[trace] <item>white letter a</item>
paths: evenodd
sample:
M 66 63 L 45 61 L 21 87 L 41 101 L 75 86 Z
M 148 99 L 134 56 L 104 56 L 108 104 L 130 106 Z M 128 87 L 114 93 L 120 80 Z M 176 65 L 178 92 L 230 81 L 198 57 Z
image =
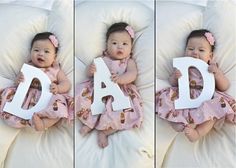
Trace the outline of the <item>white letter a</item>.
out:
M 104 62 L 102 58 L 96 58 L 94 61 L 94 62 L 96 66 L 96 71 L 94 75 L 94 98 L 93 103 L 91 106 L 91 111 L 93 115 L 99 114 L 103 112 L 105 108 L 105 104 L 102 102 L 102 98 L 106 96 L 113 96 L 114 101 L 112 103 L 112 107 L 114 111 L 123 109 L 130 108 L 131 107 L 129 99 L 129 97 L 125 96 L 119 87 L 117 83 L 112 82 L 110 78 L 111 76 L 110 72 L 108 68 Z M 105 84 L 105 88 L 104 86 Z

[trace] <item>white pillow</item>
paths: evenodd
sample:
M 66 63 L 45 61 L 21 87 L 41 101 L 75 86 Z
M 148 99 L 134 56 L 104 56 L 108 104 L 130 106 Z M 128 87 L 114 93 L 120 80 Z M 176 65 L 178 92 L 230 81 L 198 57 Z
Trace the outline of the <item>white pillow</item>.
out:
M 0 3 L 0 4 L 2 3 L 14 5 L 27 6 L 32 7 L 43 8 L 41 9 L 51 10 L 52 5 L 55 0 L 40 0 L 34 1 L 30 0 L 32 1 L 26 0 L 1 0 Z
M 140 89 L 150 87 L 154 87 L 151 85 L 154 85 L 154 51 L 154 20 L 153 22 L 149 24 L 151 25 L 144 30 L 143 29 L 142 33 L 136 41 L 133 51 L 133 58 L 135 61 L 137 66 L 138 72 L 138 76 L 135 82 L 138 89 Z M 150 94 L 148 95 L 145 96 L 152 97 L 152 94 Z
M 0 76 L 10 79 L 14 80 L 16 75 L 19 71 L 23 63 L 27 61 L 29 57 L 30 45 L 32 39 L 36 33 L 44 31 L 46 30 L 47 16 L 48 12 L 44 10 L 40 9 L 27 7 L 10 5 L 4 4 L 0 4 L 0 16 L 5 16 L 0 18 L 1 27 L 0 36 L 1 37 L 0 46 L 1 59 L 0 68 Z
M 156 4 L 156 77 L 159 79 L 167 80 L 168 77 L 172 69 L 172 59 L 175 57 L 183 56 L 187 36 L 193 29 L 197 29 L 201 28 L 202 18 L 202 8 L 198 6 L 194 6 L 192 5 L 174 2 L 169 2 L 158 1 Z
M 75 10 L 76 10 L 75 14 L 76 28 L 75 32 L 76 36 L 76 56 L 80 59 L 86 64 L 88 64 L 97 56 L 101 55 L 105 47 L 105 34 L 108 27 L 113 23 L 122 21 L 126 22 L 132 26 L 137 34 L 136 35 L 136 39 L 140 35 L 141 31 L 147 27 L 151 23 L 153 19 L 153 13 L 149 8 L 145 6 L 140 3 L 124 2 L 110 2 L 106 1 L 92 2 L 87 1 L 89 2 L 78 3 Z
M 72 1 L 64 0 L 56 0 L 52 7 L 52 11 L 51 11 L 49 16 L 48 17 L 48 24 L 47 29 L 52 32 L 56 35 L 59 41 L 59 46 L 60 44 L 58 55 L 58 59 L 63 69 L 66 73 L 67 74 L 72 73 L 73 69 L 73 18 L 73 3 Z
M 85 75 L 86 73 L 86 67 L 84 63 L 76 57 L 75 60 L 75 84 L 81 83 L 83 81 L 88 77 Z
M 152 0 L 132 0 L 132 4 L 133 2 L 137 2 L 141 3 L 145 5 L 154 11 L 154 1 Z M 88 2 L 89 1 L 96 2 L 94 1 L 101 2 L 101 0 L 75 0 L 75 4 L 78 5 L 80 3 L 82 3 L 87 1 Z M 127 2 L 127 0 L 119 0 L 119 3 Z
M 213 34 L 216 40 L 216 46 L 214 54 L 215 58 L 217 61 L 220 67 L 226 74 L 230 79 L 232 81 L 236 82 L 235 72 L 230 75 L 229 74 L 236 65 L 236 58 L 235 60 L 236 48 L 235 46 L 236 42 L 236 38 L 235 34 L 236 30 L 236 4 L 234 4 L 231 0 L 227 0 L 225 1 L 210 1 L 209 4 L 204 13 L 203 22 L 203 27 L 210 30 Z M 236 89 L 236 87 L 233 88 Z
M 206 7 L 207 5 L 208 0 L 165 0 L 165 2 L 169 2 L 167 1 L 172 2 L 185 3 L 189 4 L 202 6 Z M 164 1 L 162 0 L 156 0 L 159 1 Z

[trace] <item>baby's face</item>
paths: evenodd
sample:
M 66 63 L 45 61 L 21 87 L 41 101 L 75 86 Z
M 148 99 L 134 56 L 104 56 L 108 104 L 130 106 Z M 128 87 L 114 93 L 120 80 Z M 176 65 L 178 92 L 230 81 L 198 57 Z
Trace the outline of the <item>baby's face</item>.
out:
M 122 59 L 126 58 L 131 55 L 130 54 L 132 49 L 132 43 L 130 35 L 126 31 L 123 31 L 119 32 L 115 32 L 109 35 L 109 37 L 107 41 L 107 51 L 109 56 L 113 59 Z
M 30 53 L 31 55 L 31 59 L 33 64 L 37 67 L 41 68 L 45 68 L 50 67 L 53 63 L 55 59 L 56 55 L 55 50 L 55 48 L 49 39 L 41 39 L 43 40 L 38 40 L 34 42 Z
M 194 37 L 190 38 L 187 44 L 185 51 L 185 56 L 189 56 L 195 58 L 200 59 L 207 63 L 212 59 L 213 54 L 211 50 L 211 46 L 208 41 L 207 41 L 205 37 Z

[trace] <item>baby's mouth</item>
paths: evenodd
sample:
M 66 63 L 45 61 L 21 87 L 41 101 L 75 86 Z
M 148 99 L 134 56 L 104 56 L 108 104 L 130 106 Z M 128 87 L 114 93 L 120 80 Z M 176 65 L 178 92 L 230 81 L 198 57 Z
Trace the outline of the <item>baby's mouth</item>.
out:
M 123 52 L 121 51 L 117 51 L 118 56 L 119 55 L 123 54 Z
M 36 59 L 39 60 L 37 61 L 41 63 L 44 62 L 44 59 L 40 58 Z

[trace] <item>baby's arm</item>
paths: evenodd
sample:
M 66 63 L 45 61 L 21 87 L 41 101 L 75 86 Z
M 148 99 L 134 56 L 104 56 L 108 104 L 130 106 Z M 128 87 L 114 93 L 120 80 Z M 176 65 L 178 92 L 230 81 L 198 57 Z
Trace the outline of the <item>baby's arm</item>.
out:
M 217 64 L 213 62 L 211 62 L 208 68 L 208 71 L 214 74 L 215 81 L 216 85 L 216 88 L 220 91 L 225 91 L 229 88 L 230 84 L 229 80 L 228 79 L 221 70 L 222 69 L 218 68 Z
M 230 84 L 229 80 L 228 79 L 220 69 L 218 72 L 214 74 L 216 83 L 216 88 L 220 91 L 225 91 L 229 88 Z
M 58 83 L 59 84 L 52 83 L 50 87 L 50 91 L 55 94 L 58 94 L 56 93 L 61 94 L 66 93 L 70 90 L 71 86 L 71 83 L 70 82 L 63 71 L 61 69 L 58 73 L 57 77 Z
M 94 63 L 91 63 L 87 68 L 87 76 L 89 77 L 93 77 L 93 76 L 96 71 L 96 67 Z
M 136 62 L 135 64 L 134 60 L 130 59 L 128 60 L 127 71 L 123 74 L 122 75 L 112 74 L 111 79 L 111 80 L 119 84 L 128 84 L 132 82 L 136 79 L 138 71 L 137 73 L 137 71 Z
M 174 68 L 174 70 L 170 76 L 169 79 L 169 83 L 170 81 L 171 86 L 178 86 L 178 80 L 182 75 L 180 71 L 178 69 Z
M 16 78 L 15 83 L 17 85 L 21 82 L 25 81 L 24 80 L 24 76 L 22 72 L 19 72 L 19 73 Z

